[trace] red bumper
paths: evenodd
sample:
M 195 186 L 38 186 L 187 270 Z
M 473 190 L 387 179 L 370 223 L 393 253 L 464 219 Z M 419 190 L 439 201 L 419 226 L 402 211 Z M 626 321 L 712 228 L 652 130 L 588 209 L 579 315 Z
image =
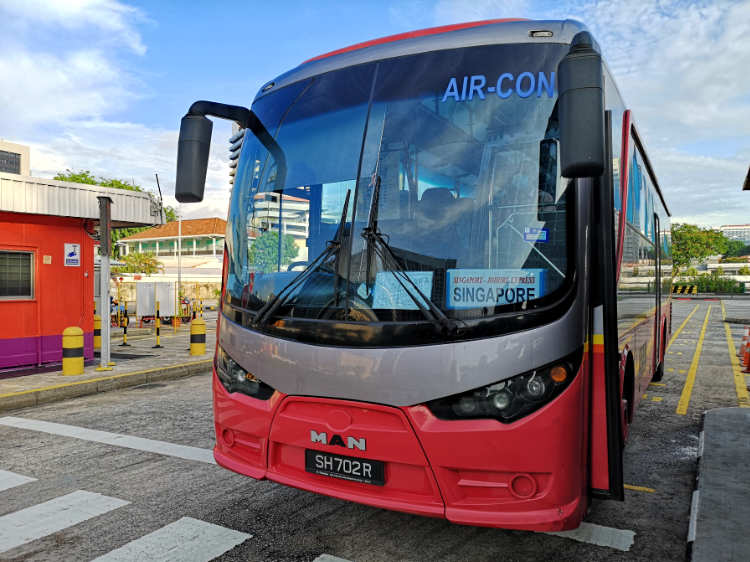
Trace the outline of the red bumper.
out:
M 577 528 L 586 510 L 586 443 L 581 372 L 567 390 L 552 403 L 524 419 L 507 426 L 493 420 L 447 421 L 435 418 L 425 406 L 401 408 L 359 402 L 283 395 L 277 392 L 270 400 L 260 401 L 237 393 L 229 395 L 214 375 L 214 406 L 217 441 L 214 454 L 220 466 L 258 479 L 267 478 L 289 486 L 378 507 L 443 518 L 462 524 L 543 531 Z M 305 472 L 304 449 L 311 449 L 386 462 L 386 483 L 381 487 Z M 366 451 L 311 442 L 311 430 L 334 435 L 366 437 Z

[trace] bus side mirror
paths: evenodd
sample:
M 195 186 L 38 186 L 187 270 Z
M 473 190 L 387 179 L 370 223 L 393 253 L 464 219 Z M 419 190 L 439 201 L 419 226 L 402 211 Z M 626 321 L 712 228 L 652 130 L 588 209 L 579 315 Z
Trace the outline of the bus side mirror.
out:
M 596 50 L 593 38 L 588 32 L 582 31 L 573 38 L 569 53 L 563 58 L 558 67 L 558 81 L 559 88 L 558 108 L 559 113 L 561 174 L 566 178 L 595 177 L 601 176 L 604 170 L 605 161 L 603 74 L 603 66 L 600 53 Z
M 213 123 L 203 115 L 188 115 L 182 117 L 178 145 L 177 168 L 176 174 L 175 197 L 180 203 L 199 202 L 203 200 Z

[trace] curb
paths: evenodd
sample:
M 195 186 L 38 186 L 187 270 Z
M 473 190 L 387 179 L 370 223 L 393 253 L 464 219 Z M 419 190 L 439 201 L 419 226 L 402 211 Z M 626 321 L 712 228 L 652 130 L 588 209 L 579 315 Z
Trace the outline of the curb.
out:
M 705 411 L 701 416 L 701 430 L 699 436 L 699 440 L 696 463 L 696 474 L 694 482 L 694 488 L 692 493 L 688 525 L 686 556 L 687 561 L 693 561 L 693 549 L 696 537 L 699 507 L 700 503 L 700 482 L 705 435 L 704 431 L 705 417 Z
M 191 376 L 206 370 L 212 364 L 212 358 L 197 361 L 169 366 L 125 373 L 29 390 L 0 395 L 0 412 L 4 412 L 63 400 L 76 397 L 90 395 L 158 381 L 176 379 Z
M 699 293 L 694 295 L 688 294 L 676 294 L 672 293 L 671 296 L 672 300 L 745 300 L 750 299 L 750 293 Z

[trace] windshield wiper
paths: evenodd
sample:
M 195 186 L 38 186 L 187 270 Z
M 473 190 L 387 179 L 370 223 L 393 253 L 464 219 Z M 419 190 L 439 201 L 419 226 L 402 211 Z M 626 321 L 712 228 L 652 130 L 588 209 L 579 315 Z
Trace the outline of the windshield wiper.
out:
M 258 310 L 253 322 L 253 327 L 261 327 L 266 324 L 273 314 L 286 300 L 293 291 L 295 289 L 315 272 L 317 268 L 333 255 L 337 255 L 340 250 L 348 209 L 351 190 L 347 190 L 341 217 L 334 238 L 328 241 L 325 250 L 311 262 L 272 298 L 267 301 L 265 305 Z
M 404 290 L 426 318 L 441 332 L 454 333 L 457 329 L 457 322 L 447 317 L 443 311 L 428 297 L 424 294 L 410 277 L 379 230 L 377 223 L 381 178 L 376 174 L 367 228 L 362 229 L 362 235 L 368 243 L 367 262 L 367 282 L 369 283 L 371 251 L 375 252 L 385 267 L 389 269 Z M 412 291 L 407 285 L 411 285 Z

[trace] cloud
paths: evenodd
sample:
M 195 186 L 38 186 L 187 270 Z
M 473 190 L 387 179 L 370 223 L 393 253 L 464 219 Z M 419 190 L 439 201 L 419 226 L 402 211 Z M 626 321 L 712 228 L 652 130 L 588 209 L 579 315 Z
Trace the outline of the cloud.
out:
M 40 0 L 6 0 L 0 7 L 3 30 L 0 41 L 4 56 L 0 58 L 0 75 L 4 78 L 0 92 L 0 130 L 4 138 L 30 145 L 32 175 L 50 177 L 67 169 L 88 170 L 95 175 L 131 181 L 149 190 L 157 191 L 154 173 L 158 173 L 165 204 L 178 206 L 173 194 L 178 131 L 112 118 L 126 112 L 130 104 L 146 95 L 144 83 L 124 66 L 121 60 L 128 55 L 143 56 L 147 51 L 138 28 L 149 21 L 139 10 L 123 3 L 110 0 L 71 0 L 64 2 Z M 183 206 L 185 216 L 225 216 L 229 198 L 227 141 L 231 127 L 225 123 L 215 122 L 204 204 Z M 55 42 L 36 41 L 36 37 L 55 37 Z
M 96 50 L 83 50 L 59 54 L 27 51 L 21 48 L 14 48 L 0 59 L 0 74 L 3 78 L 3 86 L 0 90 L 0 106 L 4 109 L 0 115 L 0 125 L 4 136 L 26 136 L 40 126 L 63 123 L 84 117 L 95 118 L 120 107 L 136 96 L 129 88 L 127 77 L 112 61 Z
M 523 0 L 474 0 L 470 2 L 459 0 L 438 0 L 433 12 L 435 25 L 441 25 L 489 19 L 506 18 L 518 18 L 529 17 L 530 2 Z
M 146 48 L 137 29 L 136 24 L 147 20 L 140 10 L 114 0 L 4 0 L 0 13 L 4 14 L 4 25 L 10 25 L 18 32 L 32 32 L 38 35 L 42 26 L 58 31 L 60 27 L 84 33 L 88 36 L 110 44 L 121 44 L 137 54 L 145 54 Z

